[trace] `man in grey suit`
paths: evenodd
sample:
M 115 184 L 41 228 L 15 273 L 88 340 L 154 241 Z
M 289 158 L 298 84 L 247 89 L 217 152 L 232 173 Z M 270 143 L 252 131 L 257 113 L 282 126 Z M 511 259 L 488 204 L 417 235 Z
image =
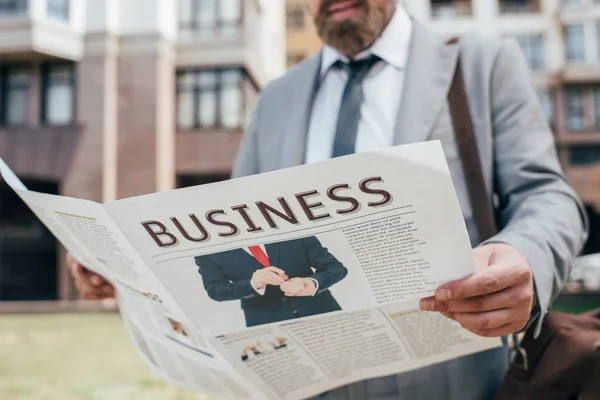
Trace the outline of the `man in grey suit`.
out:
M 472 332 L 484 336 L 501 336 L 522 330 L 529 324 L 539 329 L 541 320 L 569 274 L 572 260 L 582 247 L 586 234 L 586 220 L 577 196 L 565 180 L 557 160 L 552 136 L 529 79 L 530 74 L 516 43 L 465 36 L 455 44 L 449 44 L 406 15 L 394 0 L 308 0 L 308 5 L 325 45 L 317 55 L 303 62 L 263 90 L 252 120 L 243 139 L 234 171 L 235 176 L 255 174 L 357 152 L 434 139 L 442 142 L 472 240 L 478 272 L 463 280 L 445 285 L 437 290 L 435 296 L 421 301 L 422 309 L 442 312 Z M 507 368 L 507 349 L 501 348 L 401 375 L 357 383 L 322 395 L 328 399 L 492 399 Z M 497 196 L 497 213 L 501 233 L 482 244 L 478 240 L 446 99 L 459 54 L 479 151 L 489 192 L 488 202 Z
M 516 43 L 466 36 L 454 44 L 449 44 L 406 15 L 394 0 L 306 0 L 325 45 L 317 55 L 303 62 L 263 90 L 242 142 L 234 171 L 236 177 L 261 173 L 363 151 L 428 140 L 441 140 L 471 237 L 477 272 L 463 280 L 446 284 L 436 291 L 435 296 L 421 301 L 422 309 L 443 313 L 478 335 L 499 337 L 530 327 L 538 330 L 552 300 L 559 292 L 570 270 L 572 261 L 583 245 L 587 231 L 585 214 L 575 193 L 566 181 L 558 163 L 552 135 L 530 82 L 528 69 Z M 469 400 L 493 398 L 507 368 L 507 348 L 499 348 L 397 376 L 359 382 L 321 395 L 326 399 L 430 399 Z M 478 238 L 447 104 L 447 94 L 459 55 L 480 157 L 489 195 L 480 201 L 494 201 L 501 232 L 483 244 Z M 79 289 L 93 297 L 110 290 L 100 281 L 94 287 L 89 273 L 73 261 L 73 269 Z

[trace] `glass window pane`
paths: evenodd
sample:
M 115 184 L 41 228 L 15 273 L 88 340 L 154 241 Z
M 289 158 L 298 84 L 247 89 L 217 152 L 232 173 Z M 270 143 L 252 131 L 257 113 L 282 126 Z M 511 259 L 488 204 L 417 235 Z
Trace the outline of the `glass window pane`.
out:
M 600 163 L 600 146 L 591 145 L 584 147 L 573 147 L 569 149 L 569 153 L 570 163 L 573 165 L 590 165 Z
M 239 84 L 241 75 L 239 70 L 226 70 L 222 72 L 221 76 L 221 80 L 223 85 L 226 85 L 230 84 L 235 85 Z
M 554 108 L 553 110 L 554 105 L 551 94 L 550 90 L 546 89 L 538 89 L 538 95 L 544 114 L 549 122 L 550 124 L 554 123 Z
M 215 32 L 217 12 L 217 0 L 199 0 L 197 3 L 195 13 L 196 11 L 196 23 L 198 30 L 198 35 L 202 38 L 211 38 L 215 36 Z
M 212 88 L 216 86 L 216 73 L 213 71 L 204 71 L 199 73 L 199 83 L 202 88 Z
M 49 124 L 64 125 L 72 123 L 73 119 L 73 91 L 71 86 L 67 85 L 57 85 L 48 89 L 48 93 L 46 99 L 46 122 Z
M 29 111 L 29 100 L 30 74 L 29 70 L 24 68 L 9 68 L 6 79 L 6 87 L 5 122 L 9 125 L 23 125 L 27 124 Z
M 71 124 L 74 119 L 73 111 L 75 98 L 73 82 L 73 65 L 49 65 L 46 71 L 44 93 L 43 92 L 44 110 L 44 114 L 43 118 L 45 123 L 49 124 L 62 125 Z
M 596 128 L 600 128 L 600 86 L 599 88 L 598 86 L 594 88 L 594 116 L 595 124 Z
M 220 37 L 224 39 L 229 39 L 236 38 L 238 37 L 240 32 L 238 23 L 227 23 L 227 25 L 222 25 L 220 29 Z
M 0 0 L 0 16 L 11 15 L 19 15 L 26 14 L 28 6 L 27 0 Z
M 241 119 L 242 97 L 240 85 L 234 86 L 223 86 L 221 94 L 221 121 L 224 128 L 235 128 L 241 126 Z
M 30 82 L 30 73 L 28 69 L 20 68 L 10 68 L 8 75 L 8 84 L 10 87 L 23 86 L 28 86 Z
M 216 117 L 217 109 L 216 92 L 212 91 L 202 91 L 199 95 L 198 109 L 199 121 L 200 127 L 214 127 L 216 124 Z
M 183 91 L 178 94 L 177 105 L 177 122 L 179 127 L 186 128 L 192 128 L 194 125 L 194 109 L 193 92 L 189 91 Z
M 180 16 L 179 20 L 180 28 L 180 37 L 185 39 L 196 38 L 203 39 L 224 38 L 237 38 L 241 32 L 242 4 L 242 0 L 181 0 L 186 3 L 180 6 Z
M 219 0 L 220 7 L 219 14 L 220 12 L 220 17 L 223 22 L 238 22 L 240 18 L 241 14 L 240 12 L 241 0 Z
M 192 4 L 193 0 L 179 0 L 179 22 L 182 23 L 186 24 L 193 20 L 192 15 Z
M 568 61 L 580 62 L 585 61 L 584 34 L 583 25 L 569 25 L 565 27 L 565 41 L 567 56 Z
M 533 70 L 540 70 L 544 68 L 545 64 L 545 58 L 544 39 L 542 35 L 524 35 L 520 36 L 517 36 L 516 39 L 527 61 L 529 67 Z
M 215 25 L 216 19 L 217 0 L 199 0 L 196 8 L 197 18 L 198 22 L 207 26 Z
M 69 20 L 69 0 L 47 0 L 47 15 L 50 17 L 63 20 Z
M 597 54 L 597 56 L 600 60 L 600 22 L 595 24 L 597 25 L 595 26 L 596 30 L 596 44 L 597 50 L 596 48 Z
M 6 123 L 9 125 L 23 125 L 27 124 L 29 107 L 29 90 L 24 88 L 10 89 L 7 98 L 7 116 Z
M 249 79 L 244 79 L 243 85 L 244 89 L 244 118 L 241 125 L 245 127 L 250 121 L 252 113 L 255 107 L 258 95 L 257 90 Z
M 585 124 L 584 119 L 584 115 L 582 95 L 580 88 L 569 88 L 565 90 L 565 94 L 566 118 L 567 128 L 574 131 L 579 131 L 583 129 Z
M 196 75 L 194 73 L 190 72 L 183 72 L 185 73 L 181 73 L 177 74 L 177 84 L 179 89 L 182 90 L 190 90 L 193 88 Z

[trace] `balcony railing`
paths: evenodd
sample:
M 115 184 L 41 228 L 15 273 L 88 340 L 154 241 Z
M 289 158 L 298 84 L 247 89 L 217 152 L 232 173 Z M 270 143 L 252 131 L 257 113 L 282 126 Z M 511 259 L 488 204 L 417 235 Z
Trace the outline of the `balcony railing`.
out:
M 432 16 L 437 19 L 445 19 L 458 17 L 471 16 L 472 14 L 472 8 L 471 1 L 450 1 L 442 3 L 432 3 Z
M 505 14 L 522 14 L 537 13 L 541 11 L 540 6 L 540 2 L 535 0 L 527 1 L 515 1 L 505 0 L 499 2 L 499 9 L 500 13 Z
M 23 15 L 27 13 L 28 9 L 28 0 L 0 0 L 0 17 L 6 16 L 10 16 Z

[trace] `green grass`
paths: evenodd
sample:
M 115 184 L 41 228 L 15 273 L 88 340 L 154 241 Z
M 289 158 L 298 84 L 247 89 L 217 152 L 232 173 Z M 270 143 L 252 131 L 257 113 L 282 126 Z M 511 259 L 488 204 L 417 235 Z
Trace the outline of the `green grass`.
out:
M 600 308 L 600 293 L 596 293 L 594 294 L 564 295 L 560 296 L 553 304 L 553 311 L 558 311 L 568 313 L 577 314 L 595 309 Z
M 198 400 L 207 398 L 170 385 L 154 374 L 137 355 L 118 314 L 100 313 L 96 314 L 46 314 L 0 315 L 0 399 L 5 400 L 163 400 Z
M 128 337 L 119 315 L 111 313 L 89 314 L 42 314 L 0 315 L 0 400 L 199 400 L 207 398 L 170 385 L 154 374 L 137 355 Z M 555 302 L 554 309 L 574 313 L 600 307 L 600 295 L 592 296 L 563 296 Z

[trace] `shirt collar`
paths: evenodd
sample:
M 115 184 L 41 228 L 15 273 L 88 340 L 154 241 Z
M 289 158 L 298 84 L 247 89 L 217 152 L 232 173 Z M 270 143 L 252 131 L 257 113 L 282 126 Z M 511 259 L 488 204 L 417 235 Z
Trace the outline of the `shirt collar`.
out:
M 364 58 L 372 54 L 377 56 L 389 64 L 398 69 L 404 68 L 406 64 L 412 29 L 412 21 L 402 6 L 398 6 L 388 25 L 382 33 L 380 37 L 374 42 L 372 46 L 358 55 L 356 59 Z M 329 68 L 339 60 L 347 62 L 348 58 L 338 52 L 334 49 L 327 45 L 323 45 L 320 75 L 321 79 L 325 75 Z

